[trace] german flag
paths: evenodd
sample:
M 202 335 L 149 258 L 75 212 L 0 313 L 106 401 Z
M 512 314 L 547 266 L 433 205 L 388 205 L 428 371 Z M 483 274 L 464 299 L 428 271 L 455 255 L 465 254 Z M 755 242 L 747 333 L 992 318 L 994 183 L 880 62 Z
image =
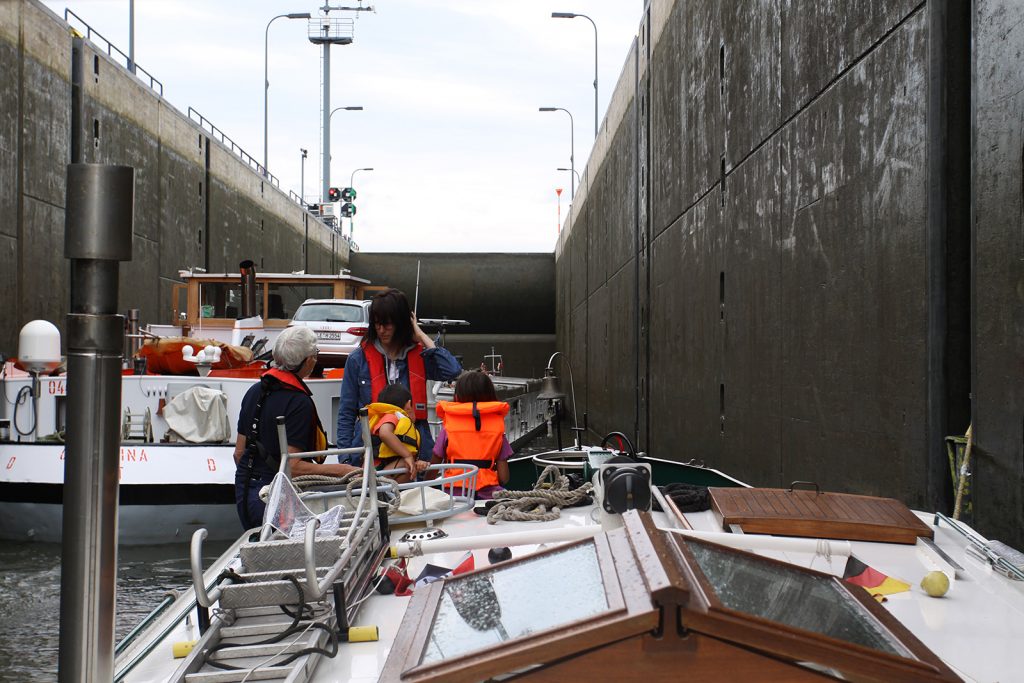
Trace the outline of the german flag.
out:
M 843 579 L 849 583 L 863 587 L 873 596 L 877 598 L 883 596 L 910 590 L 910 584 L 886 575 L 878 570 L 872 568 L 850 554 L 844 572 Z

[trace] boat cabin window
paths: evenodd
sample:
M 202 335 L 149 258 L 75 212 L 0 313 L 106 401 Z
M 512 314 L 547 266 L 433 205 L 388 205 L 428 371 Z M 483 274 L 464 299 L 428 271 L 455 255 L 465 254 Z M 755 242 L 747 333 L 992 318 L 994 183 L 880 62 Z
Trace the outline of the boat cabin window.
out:
M 240 282 L 204 283 L 200 288 L 200 317 L 204 319 L 216 318 L 225 319 L 236 319 L 241 315 L 242 305 L 242 295 Z M 263 315 L 263 284 L 257 284 L 256 303 L 258 315 Z
M 328 284 L 316 285 L 301 285 L 271 282 L 267 284 L 268 291 L 267 298 L 267 319 L 291 320 L 299 306 L 306 300 L 310 298 L 333 298 L 333 286 Z
M 530 560 L 451 580 L 445 583 L 421 662 L 430 663 L 483 649 L 537 632 L 548 630 L 597 615 L 608 610 L 609 605 L 594 543 L 588 542 L 565 550 L 539 556 Z

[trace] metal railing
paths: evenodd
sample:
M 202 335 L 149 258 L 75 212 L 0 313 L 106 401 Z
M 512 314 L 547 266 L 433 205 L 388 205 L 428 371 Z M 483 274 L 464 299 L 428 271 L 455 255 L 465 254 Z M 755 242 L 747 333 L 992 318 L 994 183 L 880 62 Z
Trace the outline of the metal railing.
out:
M 272 182 L 276 187 L 280 187 L 279 178 L 268 172 L 266 168 L 210 121 L 189 105 L 188 112 L 189 118 L 197 123 L 212 136 L 227 147 L 252 169 Z
M 107 55 L 112 58 L 119 58 L 124 61 L 123 67 L 144 83 L 148 80 L 148 87 L 156 92 L 159 96 L 163 97 L 163 87 L 161 82 L 153 77 L 150 73 L 131 60 L 129 56 L 113 44 L 76 14 L 69 9 L 65 9 L 64 19 L 76 34 L 92 42 L 98 47 L 103 47 L 97 40 L 102 41 L 106 48 Z M 81 26 L 86 33 L 82 34 L 72 23 L 71 18 L 75 19 Z

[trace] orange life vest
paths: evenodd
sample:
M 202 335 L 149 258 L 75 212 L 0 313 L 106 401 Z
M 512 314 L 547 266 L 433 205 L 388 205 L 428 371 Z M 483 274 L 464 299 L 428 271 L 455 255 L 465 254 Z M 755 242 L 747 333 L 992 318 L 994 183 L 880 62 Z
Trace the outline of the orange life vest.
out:
M 263 377 L 271 377 L 278 381 L 279 385 L 287 389 L 299 391 L 309 396 L 312 402 L 312 393 L 301 379 L 291 372 L 276 368 L 272 368 L 263 373 Z M 326 433 L 319 419 L 314 401 L 313 406 L 313 428 L 312 451 L 321 451 L 326 449 L 328 443 Z M 322 456 L 318 461 L 323 462 Z
M 418 343 L 407 352 L 406 359 L 408 369 L 409 389 L 412 396 L 414 411 L 414 420 L 427 420 L 427 404 L 425 368 L 422 354 L 423 346 Z M 388 383 L 387 374 L 383 355 L 370 343 L 365 341 L 360 344 L 369 369 L 371 384 L 371 402 L 376 401 L 380 392 Z
M 476 481 L 476 489 L 499 485 L 497 470 L 497 457 L 501 450 L 505 429 L 504 416 L 508 413 L 509 405 L 503 401 L 487 402 L 453 402 L 443 401 L 437 403 L 436 411 L 447 433 L 446 462 L 476 465 L 479 469 Z M 461 473 L 457 470 L 446 470 L 442 476 L 454 476 Z

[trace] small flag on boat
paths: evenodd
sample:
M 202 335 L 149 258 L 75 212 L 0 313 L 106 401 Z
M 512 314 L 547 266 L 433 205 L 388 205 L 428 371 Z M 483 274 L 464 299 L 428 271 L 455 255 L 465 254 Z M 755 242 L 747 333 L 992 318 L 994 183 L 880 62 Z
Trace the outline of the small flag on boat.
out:
M 863 587 L 874 597 L 883 596 L 903 592 L 910 590 L 910 584 L 889 576 L 869 566 L 852 555 L 849 555 L 843 578 L 846 582 Z
M 400 592 L 396 591 L 396 595 L 410 595 L 415 589 L 433 582 L 461 574 L 471 571 L 475 568 L 475 564 L 473 555 L 471 551 L 467 551 L 460 559 L 455 568 L 451 569 L 427 563 L 413 584 Z

